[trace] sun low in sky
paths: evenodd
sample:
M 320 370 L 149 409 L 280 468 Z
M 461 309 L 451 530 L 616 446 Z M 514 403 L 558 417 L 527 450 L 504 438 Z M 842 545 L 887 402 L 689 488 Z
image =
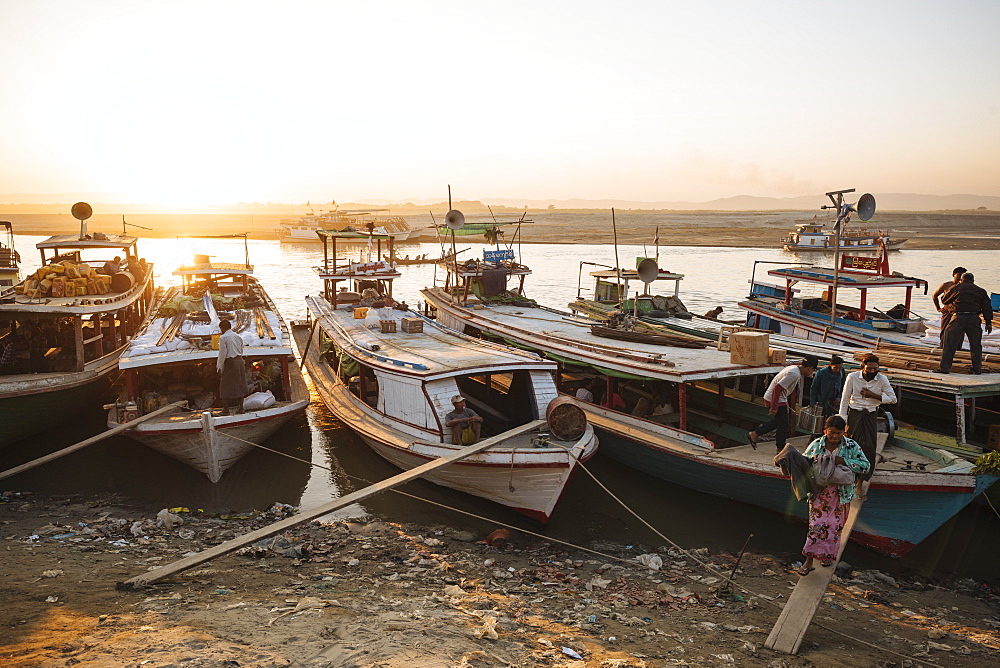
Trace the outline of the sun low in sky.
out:
M 43 0 L 1 3 L 0 78 L 0 193 L 113 192 L 121 201 L 180 205 L 382 199 L 440 198 L 450 182 L 467 198 L 508 197 L 701 201 L 742 194 L 779 197 L 818 193 L 855 184 L 875 192 L 1000 195 L 1000 45 L 993 32 L 1000 23 L 998 2 L 668 2 L 519 1 L 499 3 L 428 1 L 160 1 Z

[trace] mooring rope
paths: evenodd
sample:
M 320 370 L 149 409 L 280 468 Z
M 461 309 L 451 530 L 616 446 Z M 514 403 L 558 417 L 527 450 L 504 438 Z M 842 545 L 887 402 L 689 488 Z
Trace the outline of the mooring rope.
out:
M 636 558 L 625 558 L 609 554 L 546 535 L 411 494 L 393 488 L 388 491 L 435 506 L 538 538 L 545 542 L 556 543 L 584 552 L 600 556 L 609 560 L 620 562 L 636 571 Z M 716 569 L 670 539 L 650 524 L 603 484 L 596 477 L 583 463 L 577 460 L 577 464 L 614 500 L 654 533 L 707 571 L 719 577 L 739 590 L 766 602 L 776 609 L 781 610 L 783 606 L 763 595 L 735 582 L 730 576 Z M 940 664 L 901 653 L 870 642 L 825 625 L 820 622 L 812 621 L 812 625 L 875 650 L 893 655 L 935 668 L 946 668 Z M 219 433 L 269 452 L 281 455 L 293 460 L 328 471 L 333 472 L 331 467 L 302 459 L 220 431 Z M 345 476 L 368 485 L 376 484 L 369 480 L 343 472 Z

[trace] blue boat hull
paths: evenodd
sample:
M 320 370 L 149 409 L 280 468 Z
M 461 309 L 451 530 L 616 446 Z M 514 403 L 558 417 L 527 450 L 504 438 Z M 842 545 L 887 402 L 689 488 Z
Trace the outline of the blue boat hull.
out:
M 772 473 L 739 466 L 739 462 L 706 456 L 691 456 L 654 447 L 603 429 L 598 429 L 602 454 L 622 463 L 669 482 L 689 488 L 761 507 L 775 512 L 806 519 L 809 508 L 805 502 L 796 501 L 787 478 L 776 467 Z M 852 540 L 889 556 L 901 557 L 952 517 L 998 479 L 987 475 L 967 476 L 975 485 L 955 491 L 906 485 L 881 485 L 873 483 L 851 536 Z

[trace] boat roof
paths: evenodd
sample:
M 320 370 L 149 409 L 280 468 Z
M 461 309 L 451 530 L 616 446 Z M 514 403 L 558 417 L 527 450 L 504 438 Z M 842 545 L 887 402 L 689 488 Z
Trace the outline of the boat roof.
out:
M 136 281 L 129 290 L 122 292 L 110 291 L 104 294 L 98 295 L 67 297 L 46 297 L 32 299 L 22 294 L 16 294 L 13 303 L 0 303 L 0 315 L 11 313 L 62 315 L 76 315 L 83 316 L 117 310 L 139 300 L 151 279 L 154 265 L 150 264 L 142 281 Z
M 106 234 L 99 233 L 103 238 L 96 237 L 96 234 L 89 234 L 82 238 L 78 234 L 56 235 L 36 244 L 37 249 L 54 248 L 130 248 L 137 243 L 138 238 L 130 235 Z
M 580 318 L 553 309 L 520 307 L 508 305 L 489 305 L 483 309 L 474 309 L 475 303 L 464 307 L 469 313 L 469 322 L 474 323 L 480 318 L 492 321 L 517 333 L 520 343 L 529 343 L 541 350 L 551 351 L 559 359 L 578 360 L 582 366 L 599 366 L 630 374 L 676 382 L 705 379 L 772 374 L 784 369 L 785 364 L 754 366 L 735 364 L 731 361 L 730 354 L 712 347 L 702 348 L 686 348 L 630 341 L 626 342 L 597 336 L 591 332 L 591 326 L 598 323 Z M 449 299 L 439 288 L 424 290 L 441 296 L 441 301 Z M 492 327 L 495 334 L 504 335 L 501 330 Z
M 210 348 L 200 349 L 193 343 L 178 348 L 177 339 L 160 346 L 156 345 L 164 330 L 171 322 L 174 316 L 152 319 L 130 342 L 119 359 L 119 369 L 125 369 L 197 361 L 217 360 L 219 352 Z M 262 337 L 256 336 L 256 331 L 252 325 L 242 332 L 236 332 L 244 340 L 244 358 L 269 356 L 280 357 L 293 355 L 290 332 L 279 313 L 269 305 L 260 308 L 260 312 L 267 321 L 276 337 L 273 341 L 266 334 Z M 210 324 L 185 320 L 180 330 L 181 334 L 200 337 L 209 344 L 211 334 L 219 334 L 218 327 Z M 182 290 L 178 285 L 164 293 L 160 301 L 149 310 L 154 313 L 164 304 L 181 294 Z M 173 342 L 173 350 L 168 349 Z
M 918 287 L 925 282 L 921 279 L 894 274 L 889 276 L 845 270 L 840 270 L 837 279 L 838 287 L 863 289 L 887 287 Z M 832 284 L 834 280 L 835 270 L 831 268 L 811 267 L 788 267 L 769 270 L 767 274 L 792 280 L 826 284 Z
M 484 373 L 502 373 L 515 370 L 534 369 L 555 372 L 557 365 L 530 352 L 477 339 L 447 329 L 432 321 L 424 319 L 423 331 L 414 333 L 401 332 L 385 333 L 365 327 L 365 320 L 354 318 L 353 307 L 334 310 L 326 300 L 318 296 L 308 296 L 306 300 L 312 314 L 326 331 L 342 345 L 344 352 L 373 366 L 424 377 L 447 376 L 477 372 Z M 412 311 L 397 313 L 402 317 L 421 317 Z
M 339 230 L 335 229 L 321 230 L 317 230 L 318 235 L 331 239 L 355 239 L 364 238 L 381 239 L 385 240 L 391 238 L 391 235 L 377 232 L 371 233 L 359 230 L 351 226 L 349 226 Z
M 172 272 L 173 275 L 183 276 L 186 275 L 207 275 L 216 274 L 239 275 L 252 275 L 254 270 L 253 265 L 232 263 L 209 262 L 182 266 Z
M 355 263 L 332 270 L 328 267 L 314 265 L 313 270 L 322 280 L 342 280 L 357 279 L 362 280 L 393 279 L 401 277 L 401 273 L 385 261 L 374 261 L 367 263 Z
M 613 279 L 617 279 L 619 275 L 622 279 L 627 281 L 636 280 L 641 280 L 636 269 L 624 269 L 620 270 L 610 269 L 605 270 L 598 270 L 590 272 L 590 275 L 598 278 Z M 685 275 L 675 273 L 660 269 L 657 276 L 654 280 L 679 280 L 683 279 Z

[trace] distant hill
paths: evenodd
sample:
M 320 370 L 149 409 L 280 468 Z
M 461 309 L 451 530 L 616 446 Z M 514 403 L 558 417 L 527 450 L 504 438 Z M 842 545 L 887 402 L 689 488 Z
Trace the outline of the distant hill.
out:
M 821 192 L 815 195 L 780 198 L 740 195 L 703 202 L 564 199 L 539 200 L 483 197 L 478 200 L 454 202 L 454 206 L 466 213 L 487 213 L 487 204 L 496 212 L 508 214 L 525 210 L 606 210 L 612 208 L 628 210 L 713 211 L 810 211 L 830 202 Z M 0 213 L 68 213 L 73 202 L 88 201 L 98 211 L 124 213 L 248 213 L 290 215 L 330 209 L 328 204 L 257 202 L 182 208 L 156 205 L 127 203 L 121 196 L 110 193 L 16 193 L 0 195 Z M 936 195 L 905 193 L 874 193 L 879 211 L 967 211 L 981 209 L 1000 212 L 1000 197 L 964 194 Z M 422 199 L 395 200 L 373 199 L 359 202 L 341 203 L 340 209 L 355 209 L 369 207 L 383 207 L 394 212 L 409 213 L 444 212 L 448 206 L 446 201 Z M 860 192 L 848 196 L 860 197 Z

